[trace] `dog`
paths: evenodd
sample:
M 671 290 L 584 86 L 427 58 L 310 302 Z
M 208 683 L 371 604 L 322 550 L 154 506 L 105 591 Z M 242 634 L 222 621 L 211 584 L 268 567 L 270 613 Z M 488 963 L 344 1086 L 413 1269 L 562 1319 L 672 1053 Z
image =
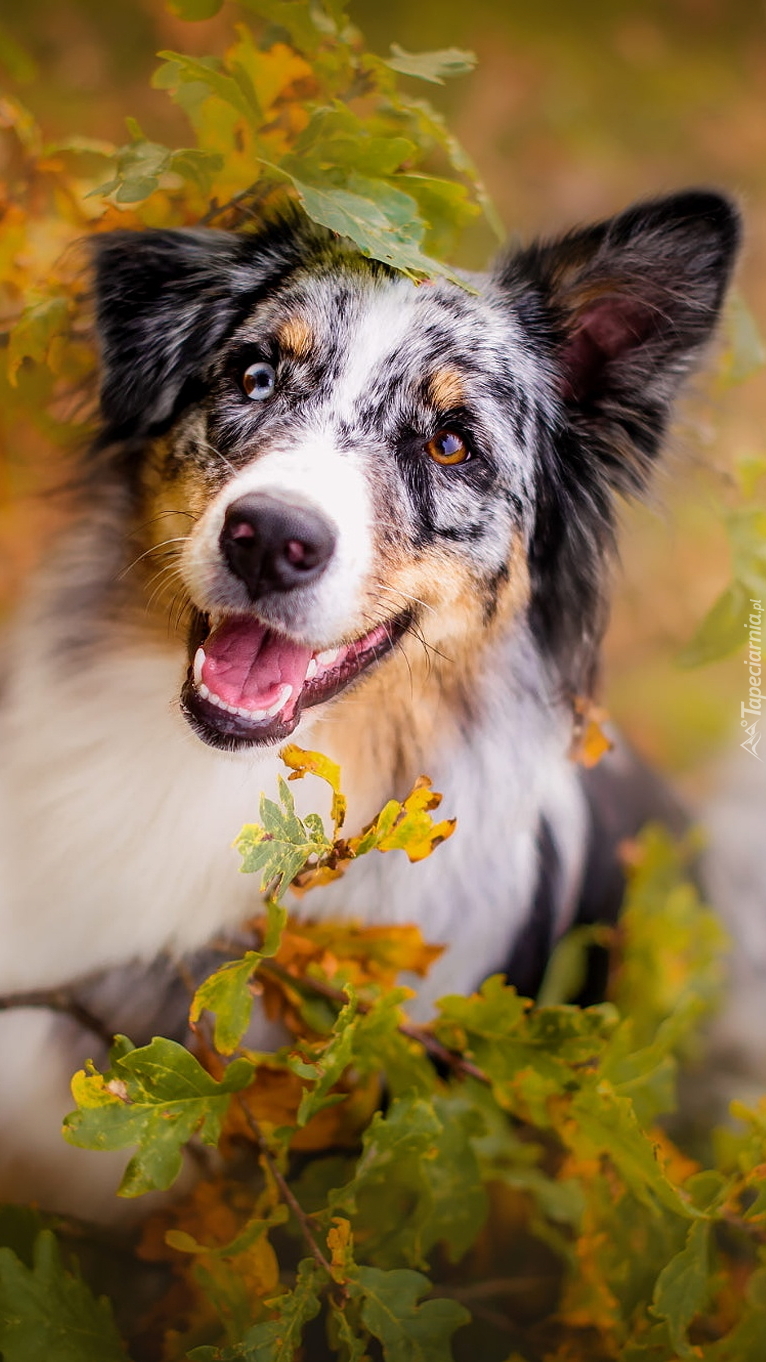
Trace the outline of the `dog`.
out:
M 71 528 L 51 545 L 5 648 L 0 728 L 0 1043 L 4 1092 L 0 1109 L 0 1195 L 103 1219 L 124 1159 L 70 1148 L 59 1136 L 71 1074 L 95 1046 L 74 1015 L 22 1004 L 58 989 L 140 1044 L 155 1032 L 184 1035 L 177 969 L 258 909 L 252 877 L 240 876 L 232 839 L 276 786 L 280 745 L 289 737 L 340 762 L 353 829 L 428 772 L 458 832 L 417 867 L 395 854 L 364 858 L 344 879 L 317 890 L 295 911 L 379 923 L 419 923 L 427 940 L 448 945 L 413 1006 L 423 1016 L 441 994 L 471 990 L 498 968 L 525 992 L 534 991 L 553 943 L 572 922 L 614 915 L 622 886 L 615 845 L 652 813 L 677 818 L 659 783 L 620 746 L 589 775 L 569 759 L 577 713 L 597 687 L 619 499 L 642 494 L 662 449 L 677 394 L 714 335 L 740 241 L 739 212 L 722 194 L 694 189 L 638 204 L 604 222 L 504 254 L 488 274 L 416 283 L 292 212 L 245 234 L 199 229 L 106 232 L 93 238 L 96 317 L 101 359 L 100 434 L 82 462 Z M 317 792 L 300 782 L 299 812 L 317 806 Z

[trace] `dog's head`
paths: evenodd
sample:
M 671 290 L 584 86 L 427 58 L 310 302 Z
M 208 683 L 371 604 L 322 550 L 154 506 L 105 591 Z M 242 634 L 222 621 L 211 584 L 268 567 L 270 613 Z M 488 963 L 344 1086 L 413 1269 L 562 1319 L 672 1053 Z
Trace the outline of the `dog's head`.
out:
M 166 548 L 193 610 L 183 708 L 198 733 L 214 746 L 235 747 L 279 741 L 295 729 L 303 709 L 326 702 L 417 636 L 466 671 L 498 629 L 529 627 L 568 691 L 588 690 L 604 621 L 604 560 L 612 540 L 615 496 L 642 489 L 665 431 L 673 398 L 717 320 L 739 238 L 737 210 L 717 193 L 692 191 L 638 206 L 609 221 L 511 255 L 465 289 L 443 280 L 419 286 L 297 218 L 240 235 L 200 230 L 109 233 L 95 240 L 97 309 L 102 348 L 103 448 L 112 451 L 154 525 L 149 550 Z

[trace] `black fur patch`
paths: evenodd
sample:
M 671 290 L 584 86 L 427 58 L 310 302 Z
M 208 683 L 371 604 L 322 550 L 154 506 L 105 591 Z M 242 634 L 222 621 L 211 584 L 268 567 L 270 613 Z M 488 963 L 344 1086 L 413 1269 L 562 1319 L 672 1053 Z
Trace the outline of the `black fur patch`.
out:
M 565 685 L 577 693 L 592 688 L 605 620 L 605 560 L 614 545 L 614 495 L 642 492 L 668 424 L 673 398 L 716 325 L 740 240 L 740 219 L 734 204 L 716 192 L 693 190 L 635 206 L 619 216 L 550 243 L 537 243 L 503 263 L 498 274 L 536 350 L 548 357 L 558 378 L 558 421 L 546 423 L 539 432 L 537 466 L 537 513 L 530 553 L 533 587 L 531 617 L 538 640 L 558 662 Z
M 536 886 L 529 916 L 505 969 L 508 984 L 514 985 L 522 996 L 534 997 L 540 988 L 552 947 L 554 927 L 560 912 L 561 886 L 561 864 L 553 833 L 547 820 L 543 817 L 540 822 L 537 835 L 538 869 Z

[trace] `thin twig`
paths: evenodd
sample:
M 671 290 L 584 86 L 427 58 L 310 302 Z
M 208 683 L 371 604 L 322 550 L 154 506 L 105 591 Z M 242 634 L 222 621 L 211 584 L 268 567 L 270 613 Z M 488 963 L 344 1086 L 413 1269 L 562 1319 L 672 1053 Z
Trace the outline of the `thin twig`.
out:
M 231 209 L 239 206 L 240 202 L 253 193 L 254 185 L 250 185 L 221 205 L 216 204 L 212 205 L 208 212 L 199 219 L 199 226 L 206 226 L 219 217 Z
M 317 1242 L 309 1219 L 277 1165 L 276 1161 L 268 1148 L 261 1126 L 249 1108 L 241 1094 L 236 1094 L 236 1100 L 261 1154 L 264 1159 L 284 1201 L 294 1215 L 310 1253 L 320 1267 L 326 1272 L 333 1282 L 335 1281 L 331 1264 L 326 1258 Z
M 492 1086 L 492 1081 L 482 1069 L 460 1054 L 451 1050 L 444 1045 L 425 1028 L 416 1024 L 402 1023 L 398 1028 L 401 1033 L 421 1044 L 432 1058 L 446 1064 L 456 1073 L 463 1077 L 471 1077 L 487 1086 Z
M 432 1288 L 432 1295 L 448 1297 L 467 1304 L 489 1298 L 525 1294 L 548 1284 L 551 1278 L 539 1275 L 514 1278 L 499 1278 L 483 1281 L 469 1282 L 465 1286 L 449 1283 L 440 1284 Z
M 280 1170 L 274 1157 L 268 1147 L 264 1133 L 259 1122 L 248 1106 L 241 1093 L 235 1093 L 235 1100 L 240 1109 L 261 1156 L 266 1164 L 283 1200 L 295 1218 L 308 1249 L 315 1261 L 330 1278 L 332 1282 L 336 1283 L 331 1264 L 322 1251 L 314 1235 L 310 1217 L 303 1209 Z M 207 1025 L 203 1022 L 194 1024 L 192 1030 L 204 1037 L 207 1045 L 214 1049 L 214 1044 Z M 340 1291 L 344 1301 L 346 1296 L 346 1288 L 341 1284 Z M 233 1061 L 220 1057 L 226 1067 Z
M 242 212 L 253 215 L 252 208 L 245 206 L 245 200 L 251 199 L 253 207 L 265 199 L 274 187 L 273 181 L 258 188 L 260 181 L 255 181 L 221 205 L 213 204 L 208 211 L 199 221 L 199 226 L 206 226 L 231 210 L 238 209 Z
M 402 1022 L 397 1026 L 400 1033 L 420 1044 L 434 1060 L 446 1065 L 462 1077 L 471 1077 L 490 1087 L 491 1080 L 486 1073 L 468 1059 L 445 1046 L 426 1028 L 413 1023 Z M 257 973 L 273 977 L 279 981 L 299 989 L 303 986 L 344 1007 L 350 1001 L 346 993 L 324 981 L 308 976 L 297 979 L 281 966 L 270 959 L 259 962 Z M 362 1000 L 358 1000 L 358 1010 L 366 1015 L 371 1009 L 371 1005 Z
M 110 1048 L 115 1036 L 107 1027 L 104 1022 L 82 1004 L 62 990 L 33 990 L 0 996 L 0 1011 L 10 1010 L 16 1008 L 45 1008 L 68 1015 L 85 1029 L 98 1037 L 100 1041 Z

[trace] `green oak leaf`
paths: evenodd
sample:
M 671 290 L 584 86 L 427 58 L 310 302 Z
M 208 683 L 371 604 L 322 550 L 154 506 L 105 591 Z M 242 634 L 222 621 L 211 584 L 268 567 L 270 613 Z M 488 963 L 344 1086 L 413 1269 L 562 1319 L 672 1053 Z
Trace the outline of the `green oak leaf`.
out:
M 71 1143 L 85 1148 L 117 1150 L 136 1144 L 139 1148 L 128 1164 L 117 1194 L 131 1198 L 157 1188 L 167 1188 L 174 1182 L 182 1166 L 182 1148 L 195 1133 L 205 1143 L 216 1146 L 232 1094 L 245 1088 L 252 1079 L 253 1067 L 245 1058 L 232 1062 L 218 1083 L 181 1044 L 156 1036 L 149 1045 L 139 1049 L 127 1048 L 130 1043 L 119 1037 L 112 1053 L 112 1067 L 104 1076 L 93 1068 L 75 1074 L 71 1087 L 78 1109 L 64 1120 L 64 1136 Z
M 250 950 L 240 959 L 227 962 L 221 966 L 198 987 L 194 996 L 189 1015 L 190 1022 L 195 1023 L 206 1009 L 215 1014 L 214 1043 L 220 1054 L 229 1055 L 237 1048 L 250 1023 L 254 1000 L 249 984 L 255 970 L 263 957 L 259 951 Z
M 342 1009 L 333 1025 L 333 1034 L 328 1044 L 320 1050 L 316 1059 L 291 1057 L 289 1067 L 302 1079 L 313 1080 L 313 1084 L 304 1091 L 297 1114 L 297 1124 L 301 1128 L 319 1111 L 344 1099 L 345 1094 L 331 1094 L 330 1090 L 339 1080 L 351 1062 L 354 1053 L 355 1025 L 357 1013 L 357 1001 L 353 997 Z
M 222 155 L 193 148 L 183 148 L 172 152 L 168 169 L 195 185 L 204 192 L 209 192 L 214 174 L 223 167 L 224 159 Z
M 711 1289 L 709 1253 L 710 1224 L 700 1219 L 691 1225 L 684 1248 L 669 1261 L 657 1278 L 653 1298 L 653 1312 L 667 1322 L 671 1342 L 681 1359 L 699 1356 L 698 1350 L 689 1344 L 687 1333 L 690 1323 L 706 1304 Z
M 127 204 L 140 202 L 147 198 L 158 188 L 161 177 L 169 170 L 173 153 L 168 147 L 138 137 L 130 143 L 118 149 L 110 159 L 114 164 L 114 173 L 111 179 L 92 189 L 87 197 L 114 195 L 116 201 Z
M 51 344 L 65 329 L 70 312 L 70 303 L 64 296 L 54 295 L 48 298 L 31 301 L 11 330 L 8 347 L 7 372 L 11 383 L 16 387 L 18 371 L 26 358 L 41 364 L 46 362 Z
M 174 75 L 184 83 L 199 84 L 207 88 L 210 95 L 214 95 L 230 106 L 249 123 L 256 128 L 260 127 L 263 117 L 256 91 L 248 74 L 240 64 L 231 61 L 227 72 L 221 62 L 211 57 L 201 59 L 169 50 L 162 50 L 157 55 L 164 61 L 172 64 Z
M 618 1096 L 607 1082 L 601 1082 L 593 1089 L 580 1092 L 573 1099 L 572 1110 L 576 1131 L 572 1133 L 571 1140 L 578 1153 L 591 1156 L 606 1153 L 635 1197 L 650 1209 L 656 1209 L 658 1204 L 685 1218 L 697 1218 L 697 1212 L 665 1175 L 659 1162 L 652 1141 L 640 1128 L 630 1099 Z
M 456 1025 L 472 1035 L 489 1040 L 505 1040 L 516 1031 L 519 1024 L 529 1009 L 529 1001 L 519 996 L 514 988 L 506 985 L 503 975 L 493 975 L 483 983 L 478 993 L 468 997 L 457 995 L 444 996 L 438 1003 L 440 1023 Z
M 128 1362 L 128 1354 L 118 1334 L 108 1300 L 95 1298 L 86 1284 L 64 1266 L 56 1239 L 51 1231 L 45 1229 L 37 1237 L 33 1252 L 33 1266 L 27 1266 L 8 1248 L 0 1248 L 0 1352 L 5 1362 Z
M 426 1236 L 434 1201 L 429 1165 L 438 1155 L 443 1126 L 431 1102 L 413 1094 L 406 1094 L 392 1101 L 386 1113 L 377 1112 L 363 1136 L 362 1149 L 352 1179 L 328 1194 L 328 1208 L 332 1214 L 340 1214 L 350 1219 L 355 1230 L 364 1231 L 365 1255 L 385 1268 L 404 1262 L 425 1266 Z
M 459 1088 L 433 1098 L 433 1106 L 442 1128 L 436 1142 L 434 1154 L 423 1161 L 423 1171 L 429 1191 L 429 1206 L 423 1234 L 424 1249 L 427 1254 L 438 1243 L 443 1244 L 451 1261 L 458 1262 L 476 1240 L 487 1216 L 488 1200 L 482 1181 L 482 1173 L 473 1140 L 484 1131 L 481 1115 Z
M 340 235 L 351 239 L 363 254 L 385 262 L 414 279 L 421 279 L 442 275 L 461 285 L 463 281 L 446 265 L 427 256 L 420 248 L 426 230 L 414 199 L 386 182 L 359 175 L 348 175 L 345 187 L 336 187 L 330 182 L 314 183 L 298 176 L 298 168 L 290 161 L 289 177 L 307 214 L 315 221 Z
M 197 1021 L 205 1008 L 215 1014 L 214 1042 L 220 1054 L 231 1054 L 238 1046 L 250 1023 L 254 1001 L 249 981 L 261 960 L 274 955 L 278 949 L 287 914 L 284 907 L 271 898 L 267 902 L 267 924 L 263 943 L 259 951 L 247 951 L 243 957 L 223 964 L 198 987 L 193 999 L 189 1016 L 192 1023 Z
M 418 1272 L 407 1269 L 384 1271 L 374 1267 L 360 1267 L 350 1287 L 352 1298 L 361 1299 L 361 1318 L 367 1329 L 382 1345 L 384 1362 L 445 1362 L 452 1357 L 450 1342 L 455 1331 L 470 1321 L 469 1311 L 453 1300 L 439 1299 L 417 1303 L 432 1288 L 428 1278 Z
M 240 1343 L 222 1349 L 206 1347 L 192 1349 L 187 1355 L 191 1362 L 294 1362 L 305 1325 L 319 1313 L 320 1307 L 319 1291 L 325 1283 L 325 1276 L 313 1259 L 303 1259 L 299 1265 L 295 1289 L 267 1303 L 275 1312 L 275 1318 L 256 1324 L 248 1331 Z
M 324 0 L 324 5 L 318 0 L 241 0 L 242 6 L 285 31 L 296 49 L 308 57 L 313 57 L 324 38 L 337 38 L 339 26 L 346 22 L 345 15 L 347 0 Z
M 445 84 L 445 78 L 468 73 L 474 69 L 477 63 L 475 53 L 455 48 L 444 49 L 411 54 L 396 43 L 391 43 L 392 56 L 385 60 L 385 65 L 397 72 L 437 84 Z
M 321 820 L 315 814 L 304 822 L 296 814 L 292 793 L 284 780 L 279 777 L 280 806 L 263 795 L 260 806 L 261 824 L 246 825 L 239 834 L 235 844 L 242 857 L 242 873 L 260 873 L 260 887 L 263 892 L 270 887 L 273 897 L 280 896 L 313 855 L 319 856 L 331 850 L 332 845 L 325 833 Z
M 330 1313 L 328 1321 L 328 1335 L 331 1345 L 343 1362 L 368 1362 L 367 1346 L 370 1336 L 358 1318 L 351 1318 L 352 1314 L 358 1315 L 358 1302 L 346 1302 L 344 1308 L 340 1308 L 330 1301 Z

